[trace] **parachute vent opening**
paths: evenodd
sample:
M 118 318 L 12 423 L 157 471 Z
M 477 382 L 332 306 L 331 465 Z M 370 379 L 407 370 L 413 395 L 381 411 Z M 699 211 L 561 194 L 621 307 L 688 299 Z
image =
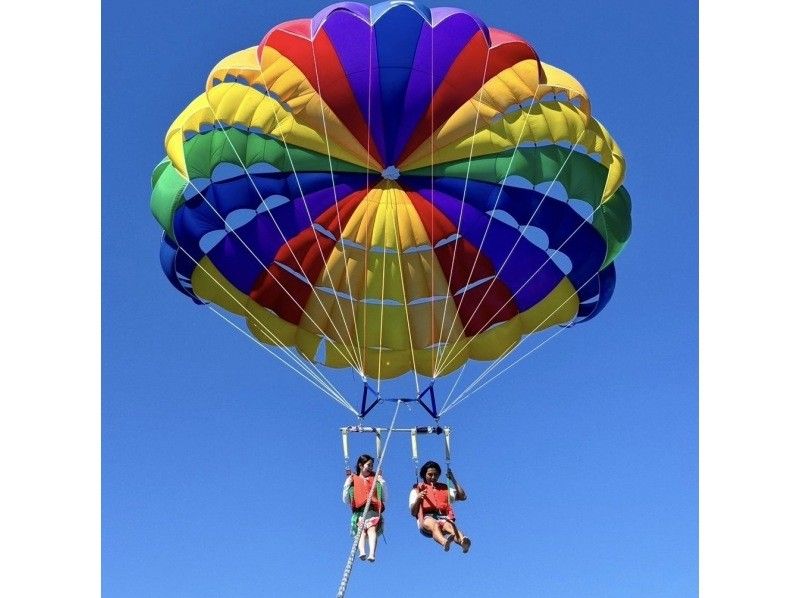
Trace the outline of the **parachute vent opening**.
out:
M 257 213 L 256 210 L 243 208 L 242 209 L 232 210 L 225 218 L 226 226 L 231 230 L 235 230 L 245 225 L 255 218 Z
M 271 164 L 264 162 L 260 162 L 247 167 L 247 171 L 252 175 L 261 175 L 279 173 L 280 171 L 279 169 Z
M 520 225 L 514 217 L 509 213 L 503 210 L 496 209 L 485 212 L 495 221 L 499 221 L 504 223 L 516 229 L 519 228 Z
M 334 234 L 330 231 L 318 223 L 313 223 L 312 229 L 317 232 L 321 235 L 331 240 L 335 241 L 337 240 Z
M 289 203 L 290 201 L 288 197 L 280 195 L 271 195 L 264 199 L 259 205 L 256 212 L 262 213 L 266 211 L 272 210 L 282 205 Z
M 489 122 L 496 122 L 518 113 L 522 116 L 531 110 L 532 105 L 538 101 L 532 97 L 523 100 L 518 103 L 512 104 L 502 112 L 493 117 Z
M 196 207 L 204 201 L 203 194 L 210 184 L 210 179 L 202 178 L 193 179 L 186 186 L 183 194 L 185 202 L 189 205 L 190 208 Z
M 522 176 L 518 175 L 513 175 L 508 177 L 507 177 L 501 181 L 501 186 L 532 190 L 534 186 L 529 180 Z
M 367 248 L 365 246 L 350 239 L 344 238 L 337 240 L 342 247 L 346 249 L 350 249 L 358 251 L 363 251 Z M 336 240 L 335 236 L 331 233 L 329 233 L 331 239 Z
M 342 291 L 338 291 L 330 287 L 326 287 L 316 286 L 316 288 L 319 292 L 334 296 L 340 299 L 352 303 L 357 301 L 352 295 Z
M 295 277 L 299 280 L 310 286 L 311 284 L 307 277 L 301 273 L 295 270 L 286 264 L 276 260 L 273 263 Z
M 225 237 L 227 233 L 225 230 L 217 229 L 204 234 L 200 239 L 198 244 L 203 252 L 207 254 Z
M 430 252 L 432 249 L 431 245 L 423 245 L 419 246 L 411 247 L 403 251 L 403 254 L 406 255 Z
M 213 170 L 211 174 L 211 181 L 215 183 L 221 182 L 239 177 L 246 176 L 246 172 L 240 164 L 225 162 L 220 162 Z
M 598 302 L 599 298 L 599 294 L 595 294 L 595 295 L 580 302 L 580 305 L 589 306 Z
M 519 228 L 522 236 L 539 248 L 546 251 L 549 247 L 549 238 L 547 234 L 543 229 L 533 226 L 526 226 Z
M 478 333 L 482 333 L 487 332 L 493 329 L 501 326 L 505 324 L 506 320 L 498 321 L 491 324 L 490 325 L 486 325 L 480 328 Z M 518 345 L 519 339 L 515 340 L 512 345 L 513 346 Z
M 542 183 L 537 184 L 534 189 L 546 197 L 559 200 L 560 201 L 567 202 L 570 198 L 566 189 L 562 183 L 558 181 L 547 181 Z
M 408 302 L 409 306 L 433 303 L 444 300 L 448 297 L 445 296 L 431 296 L 427 297 L 418 298 Z
M 400 252 L 395 248 L 376 245 L 369 247 L 368 251 L 373 254 L 390 255 L 398 255 Z M 345 242 L 343 239 L 343 243 Z
M 572 270 L 572 261 L 566 254 L 554 249 L 548 249 L 547 253 L 551 260 L 565 275 L 570 273 Z
M 489 276 L 470 283 L 463 287 L 457 290 L 452 296 L 456 297 L 463 294 L 475 288 L 495 279 L 495 276 Z
M 264 87 L 264 95 L 274 100 L 288 113 L 294 113 L 294 110 L 291 105 L 284 101 L 282 97 L 276 93 Z
M 238 75 L 238 76 L 231 73 L 227 73 L 224 78 L 221 82 L 228 83 L 235 83 L 244 85 L 249 86 L 249 82 L 244 76 Z M 220 81 L 220 80 L 215 78 L 215 81 Z
M 397 180 L 400 176 L 400 171 L 395 165 L 391 165 L 386 168 L 381 172 L 381 176 L 386 180 L 393 180 L 391 181 Z
M 595 208 L 587 202 L 583 200 L 571 198 L 568 202 L 571 208 L 585 220 L 590 223 L 592 223 L 595 215 Z
M 392 299 L 369 298 L 365 298 L 360 302 L 366 305 L 381 305 L 389 307 L 397 307 L 405 305 L 399 301 Z
M 440 248 L 448 244 L 456 242 L 460 239 L 462 235 L 458 233 L 453 233 L 447 237 L 437 242 L 434 246 L 435 249 Z
M 327 340 L 323 337 L 317 346 L 317 348 L 313 358 L 315 362 L 322 364 L 325 362 L 325 357 L 327 350 Z

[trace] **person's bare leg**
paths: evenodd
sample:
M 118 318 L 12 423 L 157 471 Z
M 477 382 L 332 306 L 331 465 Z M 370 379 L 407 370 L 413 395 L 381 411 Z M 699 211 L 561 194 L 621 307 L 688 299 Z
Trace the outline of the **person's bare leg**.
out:
M 362 530 L 357 533 L 360 533 L 360 537 L 358 542 L 359 556 L 360 559 L 363 560 L 366 558 L 365 545 L 366 533 Z
M 454 522 L 448 520 L 444 523 L 442 527 L 444 532 L 447 533 L 453 534 L 455 542 L 460 545 L 463 535 L 458 529 Z
M 449 549 L 449 545 L 448 538 L 443 534 L 438 522 L 431 518 L 425 518 L 423 521 L 423 527 L 430 532 L 435 541 L 447 549 Z
M 367 531 L 367 536 L 369 547 L 369 554 L 367 557 L 368 561 L 375 561 L 376 541 L 377 534 L 376 530 L 376 526 L 371 526 Z
M 452 521 L 446 521 L 443 526 L 445 532 L 453 534 L 455 542 L 461 546 L 464 553 L 468 552 L 471 546 L 471 541 Z

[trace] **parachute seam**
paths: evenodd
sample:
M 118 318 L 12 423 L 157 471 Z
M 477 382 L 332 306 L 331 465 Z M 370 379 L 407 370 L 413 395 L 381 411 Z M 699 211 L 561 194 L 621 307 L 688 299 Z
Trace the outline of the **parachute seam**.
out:
M 498 190 L 492 211 L 496 209 L 512 164 L 515 155 L 520 142 L 526 131 L 529 116 L 533 107 L 536 103 L 535 99 L 525 113 L 525 120 L 516 141 L 514 149 L 499 190 Z M 474 273 L 475 268 L 481 255 L 481 251 L 493 221 L 494 220 L 490 217 L 484 230 L 480 244 L 476 251 L 475 258 L 469 274 L 466 280 L 468 285 Z M 466 331 L 468 327 L 494 283 L 494 280 L 487 288 L 481 301 L 479 301 L 474 310 L 467 323 L 462 326 L 462 332 L 456 336 L 455 343 L 462 336 L 466 337 Z M 449 345 L 455 322 L 453 322 L 449 330 L 445 341 L 443 353 L 446 356 L 441 359 L 437 365 L 441 364 L 442 360 L 449 361 L 447 346 Z M 465 183 L 464 190 L 462 197 L 462 212 L 464 207 L 468 183 L 468 175 Z M 499 278 L 499 271 L 495 271 L 496 281 L 501 282 Z M 539 82 L 534 91 L 534 96 L 538 88 Z M 472 158 L 471 152 L 470 157 L 470 163 Z
M 322 116 L 322 120 L 330 171 L 331 179 L 331 186 L 334 196 L 334 201 L 336 208 L 337 220 L 339 227 L 339 235 L 341 240 L 344 234 L 340 216 L 338 195 L 336 189 L 335 180 L 330 152 L 330 145 L 325 115 L 325 107 L 327 104 L 323 98 L 316 55 L 316 51 L 314 40 L 310 40 L 311 47 L 319 98 L 320 100 L 320 112 Z M 349 295 L 352 296 L 352 290 L 350 281 L 347 254 L 344 243 L 342 241 L 341 246 L 343 256 L 345 277 L 348 288 Z M 338 304 L 343 320 L 343 324 L 347 332 L 351 345 L 353 342 L 353 336 L 344 316 L 344 311 L 340 303 Z M 353 319 L 353 327 L 357 326 L 356 319 L 355 308 L 351 301 L 351 311 Z M 360 357 L 360 344 L 354 348 L 356 354 Z M 370 162 L 369 155 L 367 155 L 366 163 L 369 168 Z M 363 376 L 364 365 L 362 361 L 360 370 Z M 356 331 L 356 343 L 360 342 Z M 369 137 L 369 130 L 367 134 Z
M 220 219 L 224 224 L 225 229 L 230 231 L 241 243 L 243 247 L 247 250 L 262 267 L 264 271 L 269 274 L 286 294 L 298 307 L 306 316 L 312 324 L 318 328 L 322 336 L 326 336 L 321 327 L 316 322 L 306 311 L 277 278 L 244 241 L 236 231 L 236 230 L 229 226 L 225 220 L 213 205 L 205 196 L 194 184 L 190 179 L 186 180 L 197 192 L 202 199 Z M 339 350 L 343 358 L 351 365 L 356 365 L 352 361 Z M 279 232 L 281 227 L 278 227 Z
M 511 296 L 492 316 L 489 321 L 499 314 L 527 285 L 542 269 L 548 263 L 552 261 L 552 254 L 548 254 L 548 256 L 539 267 Z M 529 226 L 541 206 L 552 188 L 553 184 L 557 181 L 567 162 L 572 154 L 571 150 L 548 187 L 545 194 L 543 194 L 536 208 L 528 220 L 525 226 Z M 518 236 L 514 244 L 501 265 L 495 272 L 495 274 L 499 280 L 500 273 L 508 262 L 510 257 L 523 237 Z M 445 363 L 445 367 L 458 355 L 466 349 L 480 333 L 477 333 L 471 337 L 461 349 L 453 356 L 447 356 Z M 584 219 L 575 229 L 559 246 L 555 251 L 560 251 L 564 246 L 577 232 L 586 222 Z M 488 294 L 488 289 L 484 293 L 477 305 L 472 315 L 464 327 L 464 332 L 472 320 Z M 593 215 L 600 206 L 593 210 Z
M 298 186 L 314 236 L 327 276 L 332 286 L 334 285 L 325 255 L 322 250 L 317 231 L 313 229 L 313 222 L 299 177 L 294 165 L 283 131 L 279 128 L 280 133 L 284 148 Z M 255 183 L 238 151 L 228 135 L 223 122 L 218 117 L 215 108 L 209 100 L 208 104 L 214 116 L 215 121 L 220 125 L 221 129 L 245 172 L 251 184 L 258 195 L 262 204 L 266 207 L 265 201 L 260 191 Z M 309 286 L 319 304 L 324 305 L 319 296 L 316 286 L 316 280 L 311 280 L 304 270 L 301 262 L 297 257 L 287 238 L 275 219 L 270 210 L 266 210 L 281 236 L 284 244 L 300 267 L 301 271 L 309 281 Z M 346 361 L 355 368 L 358 369 L 358 359 L 350 352 L 349 347 L 345 347 L 349 355 L 345 357 L 338 345 L 333 345 Z M 330 326 L 339 338 L 344 338 L 333 320 L 329 317 L 327 320 Z M 332 189 L 338 212 L 338 201 L 333 178 L 332 181 Z M 293 300 L 308 318 L 312 320 L 310 314 L 293 298 Z M 270 103 L 276 122 L 276 129 L 278 122 L 278 115 L 274 105 Z M 321 326 L 315 322 L 323 337 L 327 335 Z M 269 271 L 268 267 L 258 260 L 260 264 L 264 267 L 265 271 Z M 273 98 L 264 95 L 261 101 Z M 342 310 L 343 325 L 347 325 Z M 270 87 L 266 85 L 266 81 L 264 81 L 265 88 L 271 91 Z M 281 288 L 289 295 L 288 291 L 281 284 Z M 264 74 L 263 69 L 259 78 L 263 78 Z M 341 310 L 341 305 L 337 300 L 337 304 Z M 340 225 L 340 235 L 341 233 L 341 223 Z
M 525 341 L 516 344 L 509 348 L 497 359 L 479 376 L 469 385 L 465 389 L 449 406 L 445 404 L 441 412 L 441 416 L 459 404 L 469 396 L 480 390 L 492 381 L 507 371 L 555 337 L 567 330 L 571 326 L 564 326 L 556 332 L 502 370 L 478 386 L 475 386 L 493 370 L 497 368 L 512 353 L 519 348 Z M 591 277 L 571 294 L 549 314 L 542 322 L 545 322 L 573 297 L 577 295 L 583 287 L 591 281 L 593 277 Z M 601 268 L 594 273 L 596 275 L 603 269 Z
M 418 396 L 420 392 L 419 378 L 418 378 L 412 333 L 408 308 L 408 299 L 405 286 L 401 247 L 399 237 L 399 228 L 400 224 L 399 211 L 399 207 L 397 199 L 398 191 L 393 188 L 392 192 L 395 197 L 393 202 L 395 238 L 395 242 L 398 247 L 397 258 L 398 256 L 399 275 L 403 297 L 404 308 L 406 317 L 409 343 L 409 350 L 417 394 Z
M 463 393 L 456 398 L 450 406 L 447 406 L 447 400 L 443 406 L 442 415 L 444 413 L 466 397 L 461 398 L 464 393 L 466 393 L 469 388 L 473 388 L 476 383 L 481 379 L 482 379 L 491 371 L 495 369 L 499 366 L 501 362 L 505 360 L 508 355 L 522 345 L 526 341 L 522 341 L 522 343 L 517 343 L 510 347 L 492 364 L 468 386 Z M 542 319 L 543 324 L 573 297 L 577 295 L 584 286 L 586 286 L 589 282 L 603 270 L 602 263 L 606 260 L 604 259 L 601 263 L 601 267 L 572 293 L 548 315 Z M 545 343 L 542 343 L 536 347 L 496 375 L 491 378 L 490 381 L 506 371 L 518 363 Z M 581 223 L 564 242 L 561 246 L 563 246 L 579 229 L 585 223 Z M 484 387 L 488 382 L 482 384 L 466 395 L 468 396 Z M 553 335 L 547 339 L 548 341 L 553 337 L 567 329 L 570 326 L 568 326 L 561 329 L 558 333 Z M 523 285 L 523 288 L 539 271 L 538 269 Z M 606 243 L 606 258 L 608 254 L 608 246 Z M 531 334 L 531 336 L 537 332 L 542 332 L 534 330 Z M 598 206 L 595 210 L 599 210 L 601 206 Z M 473 340 L 471 338 L 467 345 Z M 576 319 L 577 315 L 573 320 L 574 321 Z M 500 308 L 502 310 L 504 306 Z
M 460 230 L 465 202 L 465 198 L 475 141 L 475 136 L 480 115 L 480 111 L 476 108 L 473 132 L 462 197 L 462 203 L 457 224 L 456 235 L 460 235 Z M 439 367 L 439 363 L 442 357 L 443 349 L 446 344 L 441 342 L 447 317 L 447 309 L 450 303 L 446 301 L 442 316 L 442 321 L 437 341 L 437 346 L 436 357 L 434 361 L 433 378 L 438 377 Z M 453 252 L 450 270 L 448 275 L 446 293 L 452 297 L 451 286 L 453 273 L 457 255 L 458 243 L 456 242 Z M 487 49 L 478 103 L 481 103 L 483 94 L 485 90 L 486 76 L 488 69 L 489 54 L 491 48 L 487 43 Z M 453 321 L 451 324 L 451 331 L 457 317 L 459 319 L 458 308 L 453 297 Z M 434 207 L 434 190 L 432 187 L 431 192 L 431 206 Z M 431 131 L 431 137 L 434 137 L 434 131 Z

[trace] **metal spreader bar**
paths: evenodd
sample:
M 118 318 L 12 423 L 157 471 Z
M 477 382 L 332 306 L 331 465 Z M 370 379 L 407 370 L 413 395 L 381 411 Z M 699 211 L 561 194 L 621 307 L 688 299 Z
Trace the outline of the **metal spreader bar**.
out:
M 383 402 L 419 403 L 431 417 L 438 421 L 439 415 L 436 404 L 433 381 L 421 392 L 414 398 L 395 398 L 385 399 L 381 397 L 380 393 L 373 388 L 369 383 L 365 381 L 363 389 L 361 407 L 358 418 L 363 419 L 374 407 Z M 430 394 L 430 405 L 426 404 L 423 399 Z M 371 403 L 367 406 L 368 396 L 374 397 Z

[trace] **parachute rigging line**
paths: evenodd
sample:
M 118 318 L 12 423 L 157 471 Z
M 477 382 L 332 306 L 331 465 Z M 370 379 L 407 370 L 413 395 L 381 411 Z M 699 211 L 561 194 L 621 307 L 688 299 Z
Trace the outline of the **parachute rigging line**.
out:
M 545 344 L 568 329 L 570 327 L 566 326 L 561 328 L 557 331 L 496 374 L 478 386 L 474 386 L 494 369 L 500 365 L 508 356 L 521 346 L 521 343 L 508 350 L 503 356 L 494 362 L 454 400 L 449 406 L 445 406 L 442 411 L 442 415 L 454 408 L 470 396 L 483 388 L 495 379 L 525 359 Z
M 331 389 L 335 390 L 334 388 L 326 378 L 324 380 L 330 388 L 321 385 L 321 381 L 316 381 L 310 377 L 301 372 L 277 354 L 272 351 L 263 343 L 253 337 L 219 311 L 208 305 L 208 308 L 214 313 L 269 353 L 275 358 L 320 390 L 332 398 L 338 403 L 349 410 L 355 415 L 358 415 L 357 411 L 347 402 L 341 394 L 332 394 Z M 284 350 L 289 354 L 289 349 Z
M 377 472 L 381 471 L 382 465 L 394 428 L 395 423 L 401 403 L 398 400 L 392 420 L 389 426 L 389 432 L 383 445 L 379 459 L 375 469 L 376 473 L 362 512 L 350 551 L 344 569 L 342 577 L 337 594 L 337 598 L 344 598 L 347 586 L 351 574 L 359 539 L 364 527 L 366 513 L 369 508 L 377 483 Z
M 498 190 L 494 205 L 491 211 L 493 212 L 496 208 L 506 182 L 513 161 L 513 157 L 516 153 L 518 147 L 525 132 L 525 125 L 520 128 L 520 133 L 517 139 L 505 175 Z M 494 219 L 490 218 L 484 231 L 471 268 L 467 280 L 471 280 L 489 230 Z M 466 332 L 467 327 L 474 317 L 483 301 L 491 288 L 491 282 L 487 287 L 482 298 L 478 303 L 473 311 L 473 313 L 469 320 L 463 327 L 462 332 L 456 338 L 454 342 L 457 342 Z M 462 197 L 462 212 L 465 201 L 469 178 L 469 169 L 472 159 L 472 152 L 471 150 L 467 168 L 467 174 L 465 178 L 464 189 Z M 455 318 L 454 318 L 443 346 L 448 347 L 455 323 Z M 532 102 L 525 114 L 525 123 L 526 125 L 530 114 L 531 109 L 535 102 Z M 539 87 L 539 83 L 537 84 L 533 95 L 534 99 Z M 495 276 L 499 277 L 500 270 L 496 270 Z M 480 92 L 482 94 L 485 87 L 485 81 Z M 473 148 L 474 146 L 474 140 L 476 136 L 474 131 L 473 136 Z M 476 118 L 479 112 L 476 108 Z M 447 349 L 443 352 L 447 355 Z M 435 375 L 438 370 L 434 370 Z
M 406 319 L 409 342 L 409 352 L 411 357 L 416 391 L 419 396 L 420 392 L 420 387 L 416 364 L 414 341 L 411 329 L 410 319 L 408 309 L 408 298 L 406 293 L 405 280 L 403 273 L 402 254 L 399 236 L 399 208 L 396 195 L 396 191 L 392 189 L 394 219 L 395 241 L 398 249 L 397 253 L 399 274 L 403 296 L 403 300 Z
M 323 129 L 331 178 L 331 188 L 333 192 L 336 211 L 337 220 L 339 227 L 340 235 L 343 234 L 344 229 L 341 222 L 338 193 L 336 189 L 328 130 L 325 115 L 325 111 L 326 103 L 323 96 L 322 86 L 322 82 L 319 75 L 316 53 L 316 46 L 313 39 L 311 46 L 315 75 L 321 106 L 320 110 L 322 118 Z M 354 328 L 357 320 L 355 312 L 352 289 L 350 281 L 346 245 L 341 239 L 340 242 L 345 266 L 344 270 L 346 282 L 348 290 L 348 295 L 351 299 L 349 303 L 351 308 Z M 352 346 L 353 342 L 352 335 L 346 323 L 340 301 L 335 301 L 339 306 L 345 328 L 348 333 L 348 337 Z M 360 340 L 356 331 L 356 341 L 357 345 L 355 351 L 359 356 L 361 355 L 360 346 Z M 368 173 L 370 161 L 369 156 L 366 157 L 367 171 Z M 364 364 L 362 363 L 360 373 L 364 371 Z M 331 280 L 332 287 L 334 286 Z
M 506 302 L 495 312 L 495 316 L 501 312 L 528 283 L 532 281 L 535 276 L 541 271 L 545 264 L 552 260 L 552 253 L 534 273 L 529 276 L 519 290 L 512 294 Z M 571 298 L 577 295 L 580 290 L 594 278 L 602 270 L 602 266 L 595 271 L 593 276 L 589 278 L 555 309 L 549 314 L 547 318 L 542 321 L 545 322 L 552 316 L 557 313 L 558 309 L 564 305 Z M 578 231 L 581 227 L 585 225 L 585 221 L 580 223 L 560 245 L 555 251 L 560 251 L 566 244 Z M 450 357 L 444 365 L 446 367 L 462 352 L 471 344 L 475 337 L 471 337 L 460 350 Z M 602 204 L 598 204 L 598 207 L 593 210 L 592 216 L 599 210 Z M 509 348 L 513 350 L 514 346 Z
M 233 234 L 242 245 L 253 257 L 259 264 L 265 273 L 269 274 L 273 279 L 308 319 L 320 332 L 325 337 L 325 332 L 321 327 L 269 269 L 234 229 L 226 221 L 213 205 L 195 185 L 192 180 L 185 177 L 187 181 L 195 190 L 204 202 L 224 224 L 226 229 Z M 338 343 L 333 345 L 340 354 L 354 369 L 358 369 L 353 360 L 347 356 L 338 348 Z M 199 266 L 199 264 L 194 258 L 190 256 L 193 262 Z M 280 228 L 276 223 L 276 227 L 281 233 Z M 211 276 L 215 281 L 217 277 Z M 184 248 L 183 252 L 188 255 Z
M 215 121 L 219 124 L 222 131 L 259 198 L 262 205 L 267 208 L 265 200 L 257 186 L 234 144 L 230 138 L 225 128 L 225 124 L 219 119 L 213 105 L 209 102 Z M 277 222 L 270 209 L 265 210 L 272 220 L 282 239 L 285 245 L 289 250 L 296 263 L 300 268 L 301 272 L 310 282 L 312 291 L 316 299 L 322 304 L 316 285 L 307 275 L 307 273 L 303 270 L 302 263 L 297 257 L 280 226 Z M 313 227 L 313 223 L 298 175 L 291 160 L 291 154 L 288 150 L 288 146 L 282 131 L 281 132 L 282 140 L 291 164 L 294 175 L 301 193 L 308 217 L 310 226 L 314 232 L 314 237 L 321 255 L 322 255 L 322 249 L 319 243 L 319 239 L 317 231 Z M 347 360 L 350 365 L 360 373 L 363 373 L 363 364 L 359 364 L 355 356 L 348 350 L 348 357 L 345 357 L 339 349 L 340 354 Z M 342 322 L 345 327 L 350 339 L 350 345 L 345 349 L 349 349 L 352 344 L 352 337 L 348 328 L 346 327 L 345 320 L 340 301 L 336 301 L 342 316 Z M 327 264 L 327 259 L 324 263 L 326 272 L 332 287 L 335 288 Z M 339 337 L 344 338 L 332 320 L 331 324 Z M 335 185 L 331 185 L 336 201 L 338 215 L 338 198 L 337 200 Z M 277 122 L 277 112 L 275 109 L 274 102 L 270 102 L 273 112 Z M 305 315 L 310 318 L 310 316 L 303 307 L 298 305 Z M 258 260 L 266 272 L 269 272 L 268 267 Z M 316 326 L 324 336 L 324 332 L 319 325 Z M 265 96 L 263 101 L 270 99 L 269 96 Z M 338 344 L 336 346 L 338 351 Z M 344 252 L 344 246 L 342 248 Z
M 461 227 L 471 164 L 473 156 L 480 111 L 476 108 L 476 112 L 471 139 L 470 149 L 466 172 L 464 179 L 464 187 L 456 230 L 456 240 L 461 233 Z M 442 337 L 446 320 L 447 308 L 450 302 L 445 299 L 445 303 L 442 318 L 441 326 L 438 337 L 438 344 L 432 372 L 434 378 L 438 377 L 438 364 L 447 345 L 446 342 L 442 342 Z M 487 48 L 478 104 L 482 103 L 489 63 L 489 52 Z M 446 289 L 450 289 L 458 250 L 458 243 L 456 242 L 447 281 Z M 433 183 L 433 142 L 434 132 L 432 126 L 431 133 L 431 179 Z M 457 309 L 454 302 L 455 313 L 451 325 L 451 331 L 458 317 Z M 434 257 L 434 244 L 431 243 L 432 260 Z M 433 210 L 431 210 L 431 216 L 433 221 Z
M 572 324 L 562 327 L 556 332 L 497 374 L 493 376 L 486 382 L 470 392 L 466 392 L 492 371 L 498 367 L 508 356 L 522 346 L 528 339 L 533 337 L 533 334 L 529 335 L 521 342 L 508 348 L 500 357 L 495 360 L 463 391 L 448 408 L 446 400 L 442 415 L 451 409 L 470 395 L 476 392 L 523 360 L 552 339 L 571 327 Z M 545 321 L 557 312 L 570 299 L 578 294 L 580 290 L 590 282 L 593 277 L 590 277 L 549 314 Z M 573 235 L 577 231 L 573 231 Z M 599 273 L 599 269 L 595 274 Z M 536 272 L 531 277 L 535 276 Z
M 267 329 L 262 327 L 263 331 L 268 338 L 281 348 L 283 352 L 302 368 L 310 376 L 318 380 L 325 388 L 315 385 L 347 409 L 357 415 L 357 413 L 353 408 L 335 388 L 332 384 L 316 366 L 313 362 L 305 362 L 298 357 L 275 335 Z M 205 305 L 236 328 L 246 336 L 251 339 L 284 363 L 280 357 L 272 352 L 261 342 L 251 336 L 207 304 Z M 222 285 L 216 278 L 209 275 L 209 277 L 247 313 L 255 319 L 255 315 Z M 198 262 L 182 247 L 178 245 L 179 249 L 193 261 L 204 273 L 208 274 L 207 270 Z M 306 377 L 309 382 L 314 383 Z

